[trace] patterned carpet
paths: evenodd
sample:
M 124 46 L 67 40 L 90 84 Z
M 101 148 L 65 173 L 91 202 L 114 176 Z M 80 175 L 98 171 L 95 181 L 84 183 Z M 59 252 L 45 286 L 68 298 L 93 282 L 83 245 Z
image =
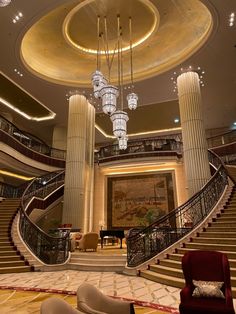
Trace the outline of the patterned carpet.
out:
M 40 314 L 40 306 L 43 301 L 48 298 L 53 296 L 64 299 L 67 302 L 74 307 L 76 307 L 76 299 L 75 292 L 67 293 L 60 293 L 47 290 L 39 289 L 32 289 L 35 291 L 29 290 L 25 290 L 21 289 L 17 290 L 11 289 L 2 289 L 0 292 L 0 314 L 7 314 L 11 313 L 18 314 Z M 140 302 L 136 302 L 135 307 L 135 313 L 140 314 L 163 314 L 170 313 L 177 314 L 178 311 L 169 307 L 161 307 L 163 306 L 147 303 L 145 304 Z

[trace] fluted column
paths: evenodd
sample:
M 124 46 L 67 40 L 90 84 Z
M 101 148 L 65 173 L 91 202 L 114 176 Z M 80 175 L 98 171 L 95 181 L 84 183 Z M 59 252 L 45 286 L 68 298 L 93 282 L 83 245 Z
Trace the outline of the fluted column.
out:
M 178 76 L 177 81 L 181 122 L 182 129 L 184 162 L 189 196 L 190 197 L 201 189 L 205 183 L 210 179 L 210 170 L 208 158 L 207 145 L 203 120 L 201 94 L 198 73 L 190 71 Z
M 65 127 L 57 126 L 55 126 L 53 130 L 52 147 L 58 149 L 62 150 L 66 150 L 67 144 L 67 131 Z
M 89 104 L 84 96 L 80 95 L 74 95 L 70 97 L 69 104 L 69 111 L 67 137 L 67 153 L 66 158 L 65 181 L 64 197 L 63 216 L 63 223 L 72 223 L 72 227 L 80 227 L 84 233 L 89 230 L 89 223 L 92 210 L 91 193 L 93 196 L 93 186 L 91 173 L 93 173 L 94 135 L 94 121 L 95 111 L 93 106 Z

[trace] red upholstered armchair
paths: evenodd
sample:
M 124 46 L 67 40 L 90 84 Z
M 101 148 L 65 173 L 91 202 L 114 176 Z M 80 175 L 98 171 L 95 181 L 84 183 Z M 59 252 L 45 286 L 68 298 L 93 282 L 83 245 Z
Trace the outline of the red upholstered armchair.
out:
M 230 272 L 228 260 L 226 255 L 222 253 L 214 251 L 191 251 L 186 253 L 182 259 L 182 266 L 185 279 L 185 287 L 181 290 L 180 295 L 181 302 L 179 308 L 181 314 L 235 314 L 233 306 L 230 277 Z M 192 295 L 195 287 L 192 280 L 201 281 L 222 282 L 224 283 L 221 289 L 225 298 L 207 297 L 193 297 Z

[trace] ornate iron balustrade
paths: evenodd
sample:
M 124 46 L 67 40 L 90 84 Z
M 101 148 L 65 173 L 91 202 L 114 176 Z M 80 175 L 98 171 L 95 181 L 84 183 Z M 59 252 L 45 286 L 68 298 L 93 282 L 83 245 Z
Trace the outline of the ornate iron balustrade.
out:
M 176 152 L 180 154 L 182 153 L 182 141 L 181 134 L 174 135 L 169 135 L 146 139 L 135 140 L 131 140 L 128 142 L 128 146 L 126 150 L 120 152 L 118 144 L 110 145 L 103 147 L 101 147 L 99 151 L 95 153 L 95 160 L 100 161 L 104 160 L 110 157 L 118 157 L 124 155 L 129 155 L 136 154 L 161 152 L 172 151 Z
M 62 237 L 51 236 L 47 234 L 31 221 L 27 213 L 28 211 L 30 212 L 35 206 L 35 199 L 39 209 L 38 205 L 42 205 L 42 199 L 41 202 L 37 202 L 39 198 L 45 198 L 50 199 L 51 203 L 56 200 L 57 195 L 55 198 L 51 197 L 53 195 L 53 191 L 60 189 L 64 183 L 64 171 L 59 173 L 52 173 L 43 177 L 34 179 L 31 184 L 29 184 L 22 197 L 20 215 L 20 232 L 22 237 L 24 241 L 35 255 L 42 261 L 47 264 L 59 264 L 63 263 L 67 260 L 69 253 L 69 233 L 66 231 Z M 49 205 L 47 201 L 47 206 Z
M 8 184 L 1 182 L 0 183 L 0 196 L 4 198 L 20 198 L 22 195 L 28 183 L 26 184 L 24 184 L 18 187 Z
M 140 231 L 139 229 L 130 230 L 127 240 L 127 263 L 129 267 L 135 267 L 150 259 L 160 252 L 164 250 L 188 233 L 200 223 L 208 214 L 213 208 L 222 194 L 228 182 L 227 171 L 216 156 L 210 152 L 211 157 L 211 161 L 218 169 L 213 176 L 205 186 L 185 203 L 176 209 L 175 209 L 146 228 Z
M 1 116 L 0 117 L 0 129 L 7 133 L 19 142 L 21 143 L 28 148 L 41 154 L 55 158 L 65 160 L 66 152 L 66 151 L 58 149 L 53 148 L 49 146 L 41 140 L 31 134 L 24 132 L 19 129 L 13 124 Z
M 211 137 L 207 139 L 208 144 L 208 148 L 211 148 L 224 145 L 231 143 L 236 142 L 236 130 L 232 130 L 232 131 L 227 132 Z

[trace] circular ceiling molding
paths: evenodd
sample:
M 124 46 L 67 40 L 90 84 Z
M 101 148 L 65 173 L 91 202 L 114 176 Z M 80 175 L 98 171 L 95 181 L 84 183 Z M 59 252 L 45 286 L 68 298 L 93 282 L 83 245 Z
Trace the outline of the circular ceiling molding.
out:
M 87 53 L 93 54 L 97 54 L 97 17 L 100 16 L 100 29 L 105 29 L 104 17 L 106 17 L 107 31 L 109 46 L 108 50 L 110 54 L 117 52 L 117 15 L 120 15 L 120 24 L 122 28 L 122 38 L 123 44 L 122 51 L 126 51 L 130 49 L 129 26 L 129 17 L 132 17 L 132 47 L 134 48 L 143 43 L 157 30 L 160 18 L 156 7 L 149 0 L 131 0 L 133 1 L 121 0 L 112 1 L 110 0 L 99 1 L 93 0 L 85 0 L 69 12 L 65 19 L 63 26 L 63 33 L 67 42 L 75 48 Z M 104 44 L 102 45 L 100 53 L 105 54 Z
M 146 0 L 83 0 L 78 2 L 70 1 L 48 13 L 36 22 L 24 35 L 21 45 L 21 57 L 26 67 L 36 75 L 46 80 L 65 85 L 71 85 L 83 87 L 90 87 L 91 74 L 96 69 L 97 15 L 106 15 L 110 45 L 109 50 L 114 50 L 116 38 L 116 17 L 119 13 L 123 29 L 124 44 L 123 48 L 124 52 L 128 46 L 128 26 L 127 22 L 128 16 L 132 17 L 134 40 L 135 46 L 133 50 L 134 80 L 139 81 L 159 74 L 172 68 L 186 60 L 204 44 L 210 35 L 213 25 L 211 13 L 200 0 L 177 0 L 173 1 L 159 0 L 152 1 Z M 130 79 L 130 58 L 129 53 L 123 53 L 123 63 L 124 83 L 128 83 Z M 117 62 L 115 53 L 111 74 L 111 82 L 117 84 Z M 104 54 L 101 58 L 101 71 L 107 76 L 106 56 Z

